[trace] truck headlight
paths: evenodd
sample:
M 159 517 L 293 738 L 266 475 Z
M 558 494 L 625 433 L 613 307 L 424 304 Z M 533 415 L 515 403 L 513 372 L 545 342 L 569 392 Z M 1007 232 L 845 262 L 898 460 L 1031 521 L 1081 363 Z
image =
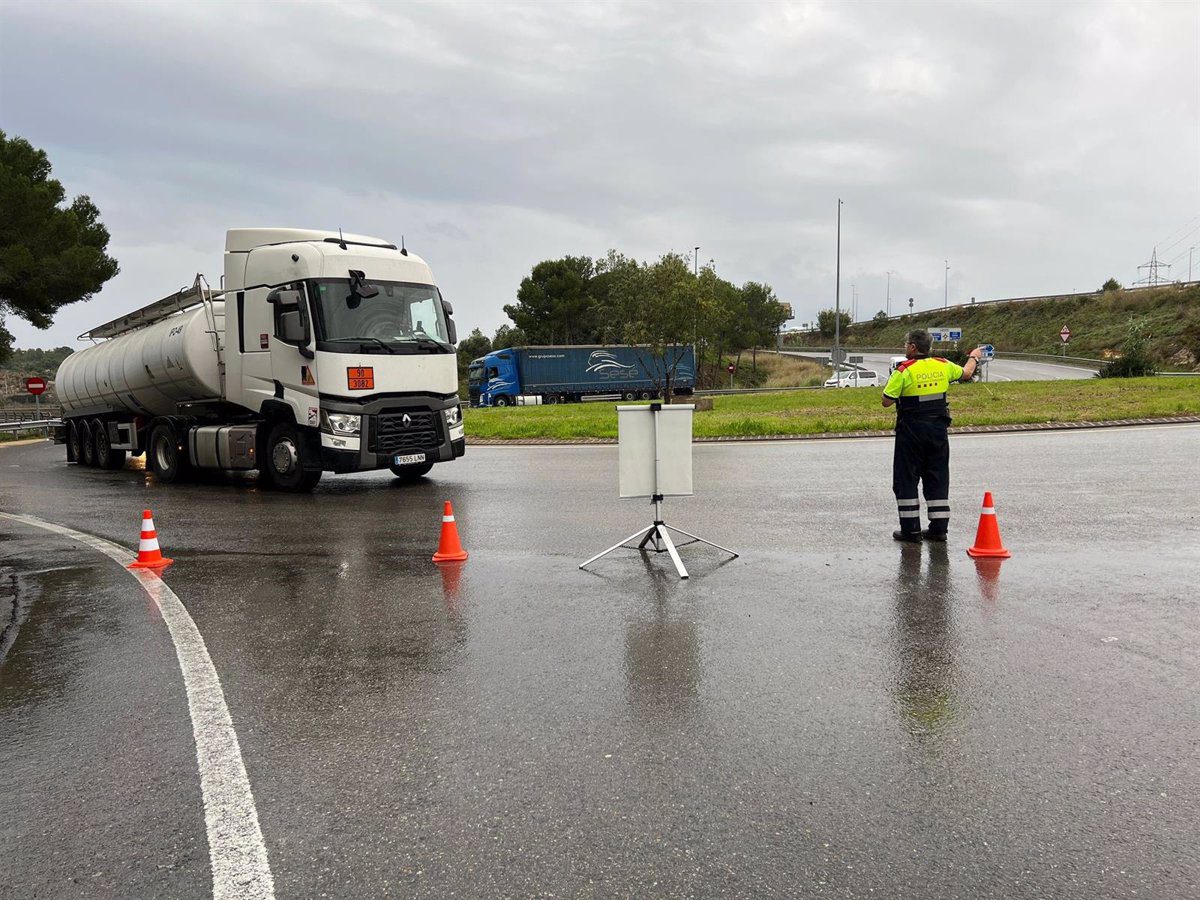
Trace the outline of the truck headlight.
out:
M 444 410 L 446 420 L 448 427 L 454 427 L 460 424 L 462 420 L 461 411 L 461 407 L 457 405 Z
M 340 413 L 321 410 L 322 429 L 333 434 L 348 436 L 359 436 L 361 428 L 361 415 Z

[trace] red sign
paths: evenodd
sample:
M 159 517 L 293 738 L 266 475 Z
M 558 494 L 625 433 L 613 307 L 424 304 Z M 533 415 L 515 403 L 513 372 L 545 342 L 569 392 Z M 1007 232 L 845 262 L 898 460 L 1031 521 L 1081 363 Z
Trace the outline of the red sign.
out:
M 1069 342 L 1071 336 L 1071 332 L 1068 326 L 1065 324 L 1060 332 L 1060 337 L 1063 343 Z
M 47 383 L 43 378 L 37 377 L 26 378 L 25 385 L 27 392 L 35 396 L 44 393 L 47 388 Z
M 736 366 L 732 363 L 727 366 L 727 371 L 732 374 L 736 371 Z

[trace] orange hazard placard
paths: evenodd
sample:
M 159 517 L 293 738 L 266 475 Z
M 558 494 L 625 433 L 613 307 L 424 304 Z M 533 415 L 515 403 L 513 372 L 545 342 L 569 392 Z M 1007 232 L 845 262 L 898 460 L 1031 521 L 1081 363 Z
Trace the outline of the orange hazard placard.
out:
M 374 389 L 374 384 L 373 367 L 347 367 L 348 388 L 351 390 L 363 390 Z

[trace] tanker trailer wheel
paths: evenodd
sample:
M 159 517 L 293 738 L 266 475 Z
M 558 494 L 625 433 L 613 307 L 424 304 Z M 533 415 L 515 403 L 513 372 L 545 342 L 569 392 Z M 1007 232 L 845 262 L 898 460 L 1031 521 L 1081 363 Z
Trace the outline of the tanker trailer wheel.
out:
M 162 483 L 172 483 L 183 480 L 190 474 L 191 466 L 184 450 L 179 447 L 181 439 L 176 430 L 169 422 L 163 422 L 153 428 L 147 450 L 147 461 L 152 472 Z
M 126 450 L 113 450 L 107 429 L 102 421 L 95 420 L 92 427 L 94 448 L 96 463 L 100 468 L 115 470 L 123 468 L 126 460 Z
M 653 394 L 649 391 L 642 391 L 640 394 L 640 398 L 643 400 L 648 400 L 652 399 Z
M 631 391 L 626 391 L 623 395 L 623 399 L 626 401 L 630 401 L 634 400 L 636 396 L 635 392 Z
M 394 475 L 403 482 L 412 482 L 428 474 L 435 465 L 431 462 L 421 463 L 421 464 L 397 466 L 392 464 L 388 467 Z
M 81 423 L 72 420 L 68 422 L 68 436 L 70 456 L 73 461 L 78 464 L 82 464 L 83 459 Z
M 279 422 L 272 428 L 267 439 L 265 459 L 262 464 L 262 472 L 269 487 L 282 491 L 300 493 L 312 492 L 321 477 L 322 471 L 306 471 L 303 467 L 303 443 L 294 425 Z
M 76 426 L 80 444 L 80 456 L 77 458 L 86 466 L 92 467 L 96 465 L 96 459 L 95 446 L 91 429 L 87 422 L 79 421 Z

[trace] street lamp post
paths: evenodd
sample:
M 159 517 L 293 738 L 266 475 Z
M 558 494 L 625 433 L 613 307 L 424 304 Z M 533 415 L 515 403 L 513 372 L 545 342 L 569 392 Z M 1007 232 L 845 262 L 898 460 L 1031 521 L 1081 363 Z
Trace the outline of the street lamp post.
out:
M 1192 253 L 1196 250 L 1198 245 L 1194 245 L 1189 248 L 1189 270 L 1188 281 L 1191 282 L 1192 278 Z
M 948 264 L 948 259 L 945 262 L 945 276 L 944 299 L 944 308 L 948 308 L 948 275 L 950 268 Z
M 890 276 L 896 272 L 888 269 L 887 274 L 886 314 L 890 319 Z
M 840 387 L 840 276 L 840 215 L 843 202 L 839 197 L 837 212 L 837 233 L 835 279 L 835 336 L 832 360 L 835 376 Z

